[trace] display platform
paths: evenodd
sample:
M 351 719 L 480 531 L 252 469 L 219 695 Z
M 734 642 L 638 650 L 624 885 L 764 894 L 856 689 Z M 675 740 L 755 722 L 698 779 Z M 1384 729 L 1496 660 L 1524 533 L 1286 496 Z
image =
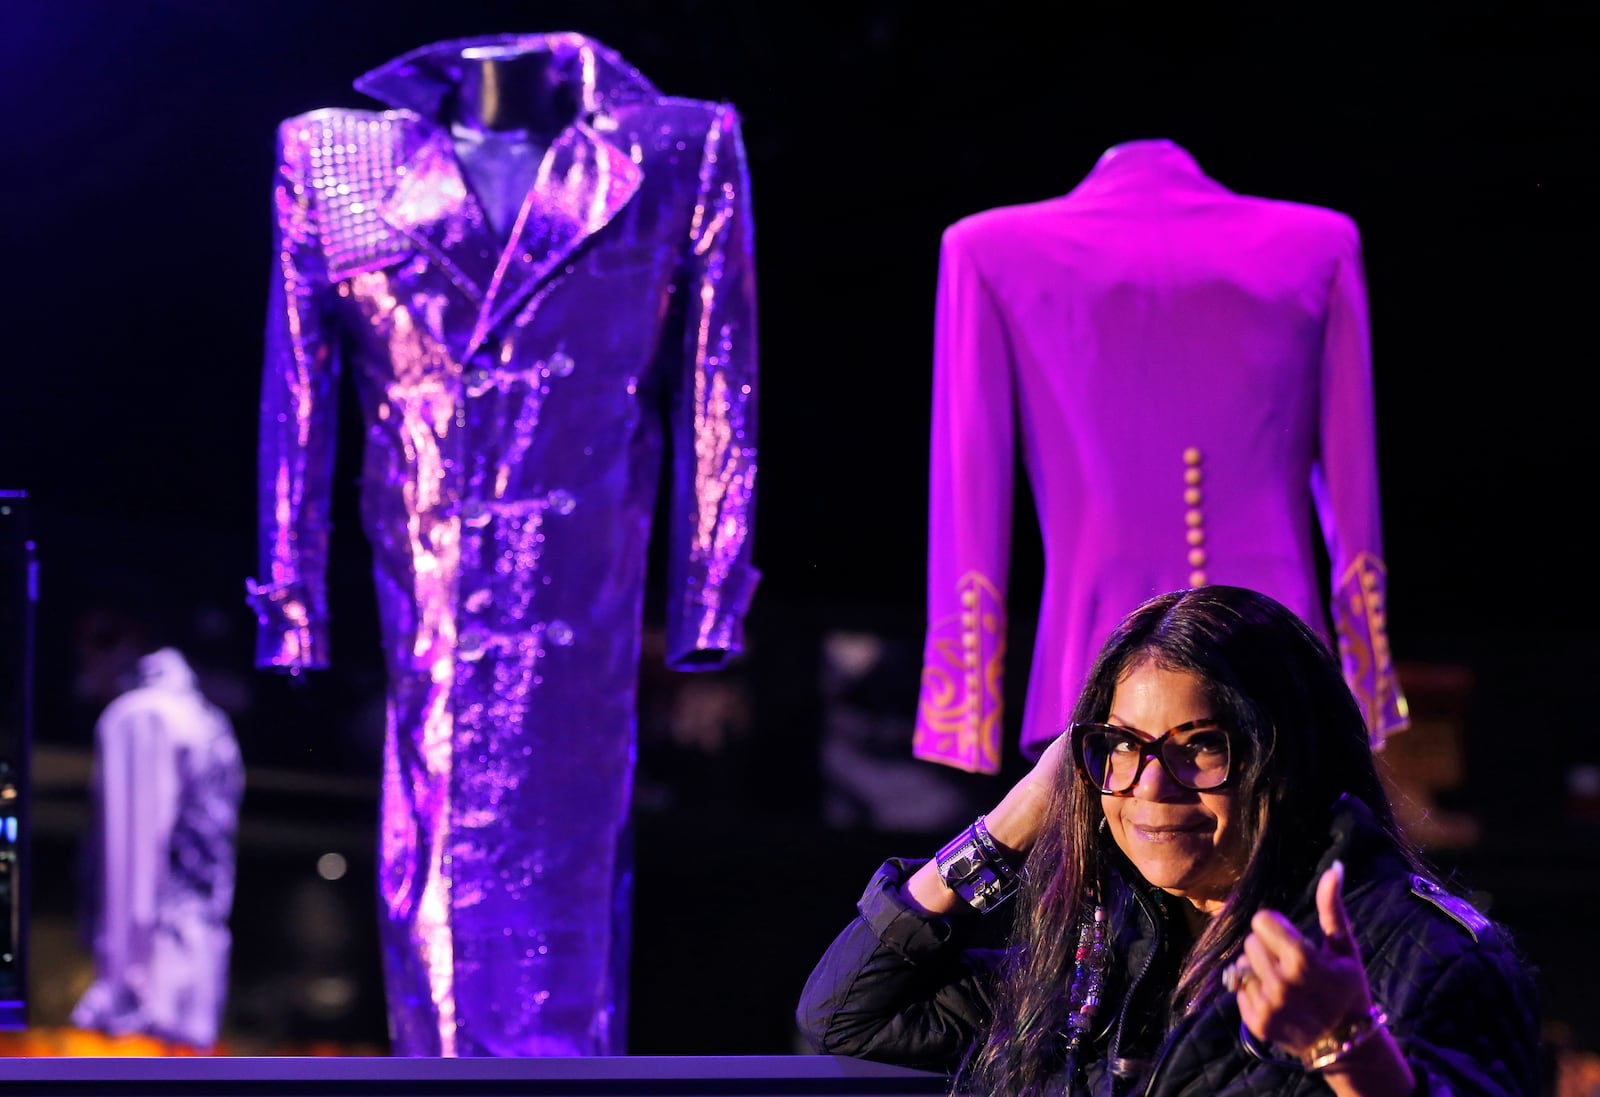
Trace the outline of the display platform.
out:
M 831 1056 L 793 1055 L 785 1056 L 544 1058 L 540 1059 L 456 1059 L 380 1057 L 343 1058 L 300 1057 L 59 1058 L 0 1059 L 0 1092 L 10 1097 L 90 1097 L 134 1094 L 140 1097 L 442 1097 L 730 1097 L 824 1097 L 947 1093 L 948 1080 L 940 1075 Z

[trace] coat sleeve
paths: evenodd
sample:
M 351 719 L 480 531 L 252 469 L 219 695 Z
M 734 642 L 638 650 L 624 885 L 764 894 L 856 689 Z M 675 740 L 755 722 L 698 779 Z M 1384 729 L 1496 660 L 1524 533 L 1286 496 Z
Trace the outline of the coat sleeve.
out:
M 1324 343 L 1319 455 L 1313 467 L 1312 489 L 1331 567 L 1331 611 L 1344 674 L 1365 715 L 1373 747 L 1381 747 L 1387 735 L 1408 726 L 1408 712 L 1392 660 L 1387 631 L 1387 580 L 1382 545 L 1377 446 L 1368 304 L 1359 232 L 1347 219 L 1330 288 Z
M 918 862 L 895 859 L 885 863 L 874 876 L 858 904 L 858 914 L 833 941 L 805 983 L 796 1013 L 798 1029 L 813 1050 L 953 1074 L 989 1014 L 984 980 L 1000 956 L 994 949 L 965 949 L 966 929 L 959 920 L 928 916 L 910 905 L 900 894 L 901 885 Z
M 760 576 L 751 557 L 756 494 L 758 356 L 753 218 L 747 165 L 737 111 L 723 103 L 712 117 L 700 166 L 698 195 L 679 292 L 688 294 L 682 358 L 686 366 L 671 405 L 672 464 L 666 663 L 676 670 L 716 670 L 744 649 L 743 621 Z
M 289 120 L 279 128 L 277 173 L 273 190 L 273 267 L 270 280 L 261 389 L 258 447 L 259 578 L 249 581 L 249 598 L 258 618 L 256 662 L 259 667 L 291 670 L 326 668 L 329 659 L 326 584 L 330 527 L 330 496 L 335 457 L 339 360 L 330 339 L 327 299 L 331 290 L 313 206 L 315 190 L 304 167 L 315 130 L 309 123 Z
M 946 229 L 941 245 L 935 315 L 930 471 L 927 617 L 913 756 L 972 772 L 999 773 L 1001 763 L 1003 666 L 1007 622 L 1005 604 L 1011 545 L 1015 437 L 1011 356 L 1001 310 L 975 259 L 967 221 Z

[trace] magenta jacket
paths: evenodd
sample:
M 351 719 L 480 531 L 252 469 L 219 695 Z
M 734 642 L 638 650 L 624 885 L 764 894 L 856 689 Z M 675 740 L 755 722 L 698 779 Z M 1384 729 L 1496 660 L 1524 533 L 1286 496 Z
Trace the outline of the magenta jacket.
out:
M 1215 582 L 1254 587 L 1280 600 L 1337 643 L 1349 682 L 1366 713 L 1375 745 L 1408 721 L 1388 647 L 1368 312 L 1359 232 L 1349 217 L 1325 208 L 1236 194 L 1204 175 L 1190 155 L 1169 140 L 1146 140 L 1113 147 L 1072 192 L 1052 200 L 984 211 L 958 221 L 944 232 L 937 290 L 926 640 L 914 756 L 977 772 L 999 771 L 1015 467 L 1019 451 L 1035 501 L 1045 560 L 1044 586 L 1020 740 L 1031 759 L 1065 726 L 1096 649 L 1116 622 L 1144 598 L 1172 589 Z

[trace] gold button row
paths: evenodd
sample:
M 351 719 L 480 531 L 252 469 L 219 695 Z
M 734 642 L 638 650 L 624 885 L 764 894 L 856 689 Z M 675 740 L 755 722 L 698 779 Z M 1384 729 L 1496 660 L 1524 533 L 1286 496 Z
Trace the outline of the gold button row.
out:
M 1204 516 L 1201 506 L 1203 502 L 1203 454 L 1199 448 L 1190 446 L 1183 451 L 1184 475 L 1185 486 L 1183 496 L 1187 509 L 1185 513 L 1186 539 L 1189 546 L 1186 559 L 1190 568 L 1189 583 L 1191 587 L 1207 586 L 1208 578 L 1205 568 L 1206 562 Z

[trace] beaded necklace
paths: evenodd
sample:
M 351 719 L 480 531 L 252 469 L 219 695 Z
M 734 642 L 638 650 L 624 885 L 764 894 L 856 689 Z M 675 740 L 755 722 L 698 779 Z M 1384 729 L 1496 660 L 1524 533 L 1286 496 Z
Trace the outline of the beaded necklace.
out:
M 1075 1050 L 1091 1028 L 1102 997 L 1109 957 L 1106 926 L 1106 910 L 1092 888 L 1086 896 L 1092 905 L 1092 914 L 1086 917 L 1080 927 L 1068 1000 L 1070 1011 L 1067 1018 L 1065 1037 L 1068 1051 Z

